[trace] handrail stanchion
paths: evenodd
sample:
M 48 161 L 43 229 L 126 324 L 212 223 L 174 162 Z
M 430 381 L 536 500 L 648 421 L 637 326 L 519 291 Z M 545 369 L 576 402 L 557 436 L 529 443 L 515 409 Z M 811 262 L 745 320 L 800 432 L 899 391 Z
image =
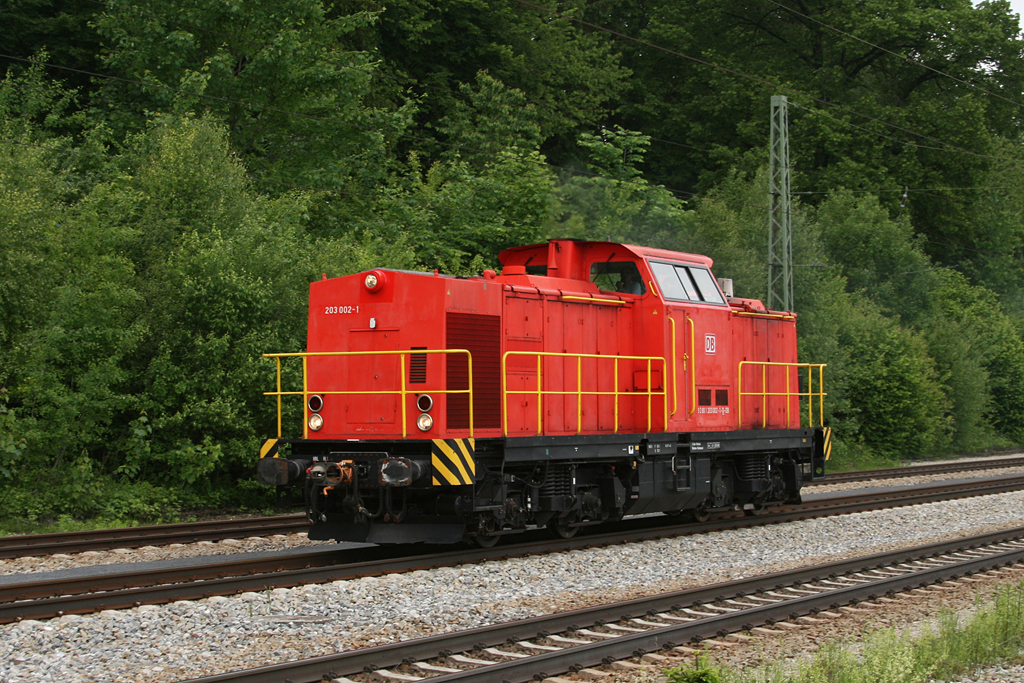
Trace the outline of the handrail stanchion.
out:
M 538 435 L 542 435 L 542 356 L 538 354 L 537 359 L 537 406 L 538 428 Z
M 582 369 L 581 364 L 582 360 L 582 356 L 577 356 L 576 360 L 577 362 L 576 374 L 577 382 L 577 428 L 576 433 L 580 434 L 582 430 Z
M 278 439 L 282 438 L 282 399 L 283 399 L 281 391 L 282 387 L 282 376 L 281 358 L 276 356 L 276 386 L 277 390 L 276 394 L 277 410 L 277 437 Z
M 690 369 L 692 386 L 691 405 L 689 416 L 692 416 L 696 410 L 697 402 L 696 375 L 697 375 L 696 366 L 696 362 L 697 356 L 695 344 L 695 326 L 691 317 L 687 316 L 687 321 L 690 327 L 691 355 L 692 363 Z
M 474 419 L 473 383 L 472 355 L 467 349 L 466 353 L 467 357 L 468 377 L 468 394 L 469 416 L 469 425 L 471 437 L 475 436 Z
M 402 426 L 402 438 L 406 438 L 407 434 L 407 418 L 406 393 L 405 380 L 405 353 L 398 354 L 399 366 L 400 390 L 401 418 Z
M 818 366 L 819 372 L 819 426 L 823 426 L 823 398 L 824 394 L 823 387 L 824 387 L 823 380 L 823 369 L 826 365 L 822 364 Z M 812 424 L 808 426 L 813 426 L 813 422 Z
M 613 432 L 618 434 L 619 424 L 619 383 L 618 376 L 619 358 L 615 356 L 614 363 L 614 375 L 613 379 L 614 383 L 613 389 L 614 397 L 614 427 Z
M 304 354 L 302 357 L 302 372 L 303 376 L 302 380 L 303 390 L 302 397 L 303 395 L 303 416 L 305 407 L 308 405 L 308 357 Z M 303 422 L 303 438 L 308 440 L 308 421 L 304 417 Z

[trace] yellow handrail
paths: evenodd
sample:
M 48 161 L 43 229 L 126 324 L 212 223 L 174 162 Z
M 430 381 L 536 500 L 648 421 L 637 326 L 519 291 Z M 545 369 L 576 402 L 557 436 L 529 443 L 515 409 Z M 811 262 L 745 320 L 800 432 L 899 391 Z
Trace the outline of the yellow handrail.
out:
M 668 316 L 671 324 L 671 348 L 672 370 L 673 398 L 673 409 L 671 413 L 674 416 L 678 409 L 678 383 L 676 369 L 676 323 L 670 312 Z
M 690 370 L 692 385 L 691 408 L 687 416 L 691 418 L 696 409 L 697 403 L 697 398 L 696 379 L 697 375 L 696 368 L 696 360 L 697 356 L 695 344 L 695 326 L 692 319 L 688 315 L 686 319 L 690 328 L 690 344 L 692 363 Z
M 402 437 L 407 437 L 407 406 L 406 396 L 413 394 L 420 394 L 426 391 L 437 394 L 468 394 L 469 406 L 469 426 L 470 436 L 474 436 L 473 392 L 473 373 L 472 354 L 466 349 L 413 349 L 409 350 L 329 352 L 307 352 L 262 354 L 266 358 L 274 358 L 276 362 L 277 382 L 277 390 L 273 392 L 263 392 L 265 396 L 276 396 L 278 437 L 282 439 L 282 396 L 301 395 L 305 406 L 310 395 L 399 395 L 401 407 Z M 350 391 L 320 391 L 308 389 L 308 357 L 365 356 L 369 355 L 398 356 L 400 385 L 398 390 Z M 468 380 L 468 389 L 462 390 L 417 388 L 414 392 L 406 388 L 406 366 L 405 357 L 415 354 L 465 354 L 467 358 Z M 281 358 L 301 357 L 303 366 L 302 391 L 281 391 Z M 308 423 L 303 419 L 303 438 L 308 438 Z
M 808 397 L 808 426 L 813 426 L 814 422 L 813 399 L 818 397 L 819 407 L 819 426 L 823 426 L 823 400 L 827 393 L 823 391 L 823 370 L 828 364 L 793 363 L 758 361 L 743 361 L 739 363 L 737 388 L 738 396 L 738 405 L 737 409 L 738 425 L 742 427 L 742 413 L 743 397 L 748 396 L 761 397 L 762 427 L 767 427 L 767 405 L 768 397 L 777 396 L 786 397 L 786 419 L 787 427 L 791 427 L 790 398 L 795 396 L 799 398 Z M 771 392 L 767 391 L 768 370 L 770 366 L 787 367 L 785 388 L 785 392 Z M 761 391 L 743 391 L 743 370 L 745 366 L 761 366 Z M 791 391 L 789 369 L 796 369 L 798 373 L 805 367 L 808 371 L 808 388 L 807 392 Z M 819 389 L 816 393 L 813 389 L 813 370 L 818 369 Z
M 543 397 L 550 395 L 575 396 L 577 405 L 577 434 L 582 432 L 582 396 L 614 396 L 614 432 L 618 434 L 619 422 L 619 396 L 647 396 L 647 432 L 651 431 L 652 423 L 652 396 L 663 396 L 664 424 L 668 423 L 668 405 L 665 378 L 661 391 L 653 391 L 651 362 L 660 362 L 662 374 L 666 374 L 667 366 L 665 359 L 661 357 L 637 356 L 612 356 L 597 354 L 584 354 L 526 351 L 506 351 L 502 358 L 502 417 L 503 431 L 508 434 L 508 396 L 513 395 L 534 395 L 537 401 L 538 435 L 543 434 Z M 546 357 L 575 358 L 577 367 L 575 390 L 568 391 L 543 390 L 542 360 Z M 536 389 L 520 390 L 507 389 L 508 357 L 513 356 L 537 356 L 537 382 Z M 613 391 L 583 391 L 582 386 L 582 360 L 585 358 L 613 361 Z M 619 361 L 646 361 L 647 390 L 643 392 L 618 391 Z

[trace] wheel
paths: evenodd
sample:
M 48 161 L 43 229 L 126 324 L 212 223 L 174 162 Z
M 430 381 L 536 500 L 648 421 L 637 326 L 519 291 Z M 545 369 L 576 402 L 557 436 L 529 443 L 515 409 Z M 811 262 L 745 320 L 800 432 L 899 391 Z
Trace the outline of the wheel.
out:
M 745 516 L 751 517 L 763 515 L 767 510 L 767 506 L 760 504 L 756 504 L 753 508 L 743 510 Z
M 700 523 L 706 522 L 710 517 L 710 512 L 707 508 L 699 507 L 689 511 L 690 518 L 694 521 Z
M 488 549 L 494 547 L 500 539 L 500 536 L 495 536 L 479 534 L 474 534 L 471 538 L 471 542 L 474 543 L 481 548 Z
M 556 517 L 549 521 L 547 527 L 554 537 L 564 539 L 569 539 L 573 537 L 578 533 L 579 527 L 570 526 L 570 523 L 575 521 L 575 517 L 566 518 Z

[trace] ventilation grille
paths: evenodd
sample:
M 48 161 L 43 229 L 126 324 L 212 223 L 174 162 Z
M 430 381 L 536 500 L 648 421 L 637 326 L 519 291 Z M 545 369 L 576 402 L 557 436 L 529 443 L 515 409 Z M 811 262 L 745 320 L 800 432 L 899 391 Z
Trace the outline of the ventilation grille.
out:
M 501 324 L 499 316 L 449 312 L 446 316 L 447 349 L 466 349 L 472 354 L 473 366 L 474 428 L 501 428 L 500 361 Z M 464 390 L 468 388 L 468 364 L 465 354 L 447 354 L 447 390 Z M 448 429 L 469 429 L 469 403 L 467 394 L 449 394 L 447 398 L 448 412 Z
M 422 384 L 426 383 L 427 354 L 410 354 L 409 376 L 408 381 L 409 384 Z M 412 350 L 425 350 L 427 347 L 412 347 Z

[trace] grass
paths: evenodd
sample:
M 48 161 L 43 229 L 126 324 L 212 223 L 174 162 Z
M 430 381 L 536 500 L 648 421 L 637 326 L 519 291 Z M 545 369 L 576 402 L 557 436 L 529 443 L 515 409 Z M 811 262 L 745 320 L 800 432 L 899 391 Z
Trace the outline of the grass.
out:
M 139 526 L 141 522 L 114 518 L 98 517 L 85 520 L 78 520 L 69 515 L 61 515 L 55 519 L 51 518 L 35 520 L 23 519 L 6 519 L 0 520 L 0 536 L 15 535 L 61 533 L 71 533 L 90 530 Z
M 858 652 L 842 644 L 831 643 L 809 660 L 788 665 L 775 664 L 749 671 L 713 668 L 700 658 L 693 666 L 680 666 L 664 672 L 671 683 L 826 683 L 922 683 L 948 680 L 1000 661 L 1020 660 L 1024 641 L 1024 582 L 1000 590 L 993 602 L 979 608 L 969 617 L 962 619 L 952 612 L 941 613 L 936 624 L 913 638 L 903 632 L 889 629 L 876 632 L 867 637 Z

